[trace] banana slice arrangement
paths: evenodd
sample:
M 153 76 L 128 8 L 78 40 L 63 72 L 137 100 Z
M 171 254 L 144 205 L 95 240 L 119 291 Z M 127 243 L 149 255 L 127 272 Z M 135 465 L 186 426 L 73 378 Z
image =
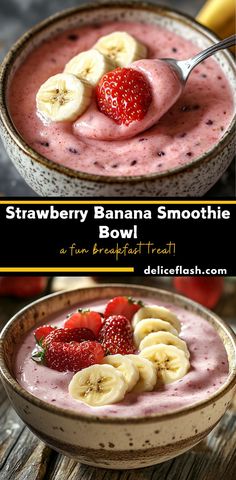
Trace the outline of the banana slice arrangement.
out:
M 116 65 L 114 66 L 124 67 L 135 61 L 147 57 L 147 50 L 146 46 L 137 41 L 134 37 L 129 34 L 125 32 L 120 32 L 118 31 L 102 37 L 97 41 L 94 47 L 109 59 Z
M 179 335 L 177 331 L 169 322 L 162 320 L 158 318 L 146 318 L 146 319 L 139 321 L 134 330 L 134 341 L 137 348 L 139 348 L 140 342 L 151 333 L 161 331 L 167 331 L 175 336 Z
M 190 355 L 186 343 L 178 335 L 181 329 L 180 321 L 174 313 L 164 307 L 152 305 L 140 308 L 132 320 L 134 340 L 138 350 L 138 354 L 122 355 L 118 354 L 105 356 L 103 364 L 89 367 L 75 374 L 69 385 L 69 394 L 76 400 L 95 407 L 115 403 L 122 401 L 128 392 L 137 393 L 152 391 L 157 385 L 172 383 L 182 378 L 188 371 L 190 367 L 189 359 Z
M 74 375 L 69 385 L 69 393 L 74 399 L 92 406 L 101 406 L 118 402 L 123 399 L 127 390 L 127 385 L 123 375 L 115 368 L 110 365 L 102 365 L 93 365 L 80 371 Z
M 123 374 L 125 381 L 127 385 L 127 390 L 125 391 L 129 392 L 132 391 L 139 379 L 139 372 L 137 367 L 127 355 L 116 354 L 114 355 L 109 355 L 105 357 L 104 362 L 105 363 L 112 366 Z
M 141 357 L 140 355 L 130 354 L 131 355 L 127 355 L 127 356 L 133 363 L 137 369 L 139 374 L 139 377 L 137 382 L 132 390 L 132 392 L 137 393 L 148 391 L 152 391 L 155 386 L 157 382 L 157 372 L 155 367 L 152 362 Z
M 170 323 L 177 331 L 179 333 L 181 329 L 181 325 L 179 320 L 177 316 L 172 312 L 168 309 L 162 306 L 150 305 L 148 305 L 138 310 L 134 316 L 132 320 L 132 324 L 133 328 L 135 328 L 138 322 L 147 318 L 157 318 Z
M 159 331 L 157 332 L 148 334 L 140 343 L 139 348 L 140 352 L 146 348 L 155 345 L 161 344 L 174 346 L 181 350 L 185 353 L 186 357 L 189 358 L 190 356 L 187 346 L 185 341 L 181 340 L 178 336 L 172 334 L 172 333 L 165 331 Z
M 166 384 L 171 383 L 182 378 L 187 372 L 189 368 L 189 361 L 184 352 L 175 346 L 162 344 L 153 345 L 142 350 L 140 356 L 150 361 L 155 365 L 157 372 L 157 378 L 160 383 Z
M 92 94 L 92 89 L 90 85 L 81 81 L 74 75 L 66 73 L 62 73 L 51 77 L 41 86 L 37 94 L 36 99 L 37 109 L 40 114 L 48 120 L 55 122 L 72 121 L 84 112 L 90 103 Z
M 69 73 L 74 75 L 83 81 L 88 83 L 94 87 L 99 81 L 105 73 L 115 68 L 115 65 L 106 57 L 100 52 L 94 48 L 90 50 L 83 52 L 74 57 L 67 63 L 65 67 L 64 72 Z
M 46 82 L 42 84 L 36 96 L 36 101 L 37 109 L 41 117 L 48 121 L 55 122 L 66 122 L 73 121 L 83 114 L 91 102 L 94 87 L 98 84 L 103 75 L 119 66 L 124 67 L 137 60 L 146 57 L 147 53 L 147 48 L 128 33 L 124 32 L 114 32 L 100 38 L 96 43 L 92 49 L 80 53 L 71 59 L 66 65 L 63 73 L 60 73 L 49 78 Z

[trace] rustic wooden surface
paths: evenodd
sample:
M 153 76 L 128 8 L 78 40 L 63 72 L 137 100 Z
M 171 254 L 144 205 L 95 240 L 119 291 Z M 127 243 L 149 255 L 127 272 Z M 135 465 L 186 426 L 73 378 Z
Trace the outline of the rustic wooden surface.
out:
M 234 480 L 236 476 L 236 410 L 233 406 L 225 415 L 221 421 L 210 435 L 193 449 L 177 458 L 156 466 L 138 470 L 126 471 L 115 471 L 93 468 L 79 464 L 57 453 L 45 445 L 34 436 L 18 417 L 9 403 L 3 388 L 0 383 L 0 480 L 115 480 Z M 0 329 L 14 312 L 21 308 L 26 302 L 10 299 L 0 299 Z M 229 312 L 232 319 L 233 310 L 236 315 L 235 303 L 232 311 L 228 305 L 233 301 L 227 302 L 227 298 L 236 298 L 234 293 L 233 297 L 231 290 L 222 300 L 217 308 L 218 313 Z

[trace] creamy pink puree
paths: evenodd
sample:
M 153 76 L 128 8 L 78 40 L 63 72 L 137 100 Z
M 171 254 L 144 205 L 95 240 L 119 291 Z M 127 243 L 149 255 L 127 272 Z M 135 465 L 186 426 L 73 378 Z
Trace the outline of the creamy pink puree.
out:
M 176 101 L 180 96 L 183 87 L 177 76 L 171 68 L 165 63 L 159 60 L 154 60 L 147 59 L 140 60 L 131 64 L 132 68 L 139 71 L 148 79 L 152 92 L 152 102 L 144 118 L 140 121 L 133 121 L 127 126 L 123 124 L 119 125 L 111 119 L 98 110 L 95 97 L 88 110 L 74 123 L 74 133 L 78 136 L 101 140 L 108 140 L 130 138 L 154 125 Z
M 16 353 L 15 364 L 15 374 L 18 381 L 24 388 L 37 397 L 56 406 L 75 410 L 80 413 L 93 411 L 96 415 L 107 416 L 114 415 L 128 417 L 173 411 L 206 399 L 224 384 L 228 375 L 228 365 L 227 354 L 219 336 L 212 326 L 202 318 L 183 309 L 155 300 L 149 299 L 145 303 L 164 305 L 178 315 L 182 325 L 180 337 L 186 341 L 190 352 L 190 359 L 191 369 L 182 379 L 171 384 L 163 386 L 156 391 L 139 394 L 127 394 L 125 398 L 121 403 L 97 408 L 87 406 L 72 399 L 68 392 L 68 385 L 73 375 L 71 372 L 59 372 L 35 363 L 31 358 L 31 352 L 35 345 L 33 331 L 28 334 Z M 61 313 L 57 318 L 48 318 L 47 323 L 62 327 L 67 314 L 72 310 Z M 93 307 L 102 312 L 104 308 L 104 303 L 96 302 L 82 307 Z
M 114 31 L 126 31 L 148 46 L 149 58 L 161 58 L 170 57 L 180 59 L 188 58 L 200 51 L 198 47 L 178 35 L 154 25 L 116 22 L 94 27 L 85 27 L 65 33 L 54 39 L 46 42 L 33 51 L 15 74 L 10 90 L 9 105 L 13 120 L 17 129 L 29 145 L 47 158 L 76 170 L 102 175 L 135 175 L 166 171 L 183 165 L 198 157 L 215 145 L 224 133 L 231 120 L 233 113 L 233 98 L 229 84 L 219 65 L 213 59 L 209 59 L 195 68 L 188 81 L 183 94 L 177 102 L 160 120 L 157 124 L 148 130 L 136 135 L 137 131 L 134 127 L 134 137 L 129 139 L 106 141 L 86 138 L 90 130 L 94 136 L 94 127 L 98 124 L 100 133 L 112 121 L 100 114 L 93 104 L 84 116 L 86 122 L 82 125 L 81 119 L 74 123 L 53 123 L 44 125 L 37 115 L 35 97 L 40 85 L 50 76 L 62 71 L 69 59 L 84 50 L 91 48 L 99 37 Z M 170 81 L 162 82 L 161 92 L 156 91 L 156 102 L 159 94 L 165 99 L 172 94 Z M 119 131 L 123 129 L 114 123 L 113 129 Z M 164 105 L 160 99 L 159 108 Z

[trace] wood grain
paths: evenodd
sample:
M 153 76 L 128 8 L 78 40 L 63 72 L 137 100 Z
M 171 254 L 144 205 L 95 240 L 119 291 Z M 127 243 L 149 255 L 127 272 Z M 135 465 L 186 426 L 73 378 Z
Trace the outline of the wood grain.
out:
M 193 449 L 177 458 L 156 466 L 143 469 L 128 471 L 114 471 L 94 468 L 82 465 L 68 458 L 58 454 L 45 445 L 34 436 L 19 418 L 10 405 L 2 386 L 0 384 L 0 476 L 1 480 L 109 480 L 230 480 L 234 480 L 236 472 L 235 450 L 236 442 L 236 415 L 233 409 L 228 411 L 213 432 L 202 442 Z

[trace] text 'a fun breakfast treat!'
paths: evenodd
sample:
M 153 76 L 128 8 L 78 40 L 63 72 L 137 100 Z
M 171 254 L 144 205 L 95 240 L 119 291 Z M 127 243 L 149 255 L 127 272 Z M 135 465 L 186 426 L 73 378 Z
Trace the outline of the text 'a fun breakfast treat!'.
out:
M 184 87 L 175 71 L 166 63 L 159 60 L 165 58 L 187 59 L 195 55 L 200 49 L 190 41 L 157 25 L 131 22 L 112 22 L 106 24 L 92 25 L 66 32 L 45 42 L 33 50 L 14 74 L 9 91 L 9 108 L 16 128 L 30 146 L 45 157 L 75 170 L 98 175 L 121 176 L 135 176 L 168 171 L 188 164 L 211 149 L 225 133 L 233 115 L 233 99 L 230 86 L 219 64 L 213 59 L 207 59 L 195 68 Z
M 16 353 L 15 364 L 16 376 L 20 384 L 34 395 L 56 405 L 79 411 L 99 407 L 98 411 L 101 416 L 116 412 L 127 416 L 129 408 L 132 404 L 132 415 L 153 411 L 164 412 L 195 403 L 211 394 L 225 381 L 228 371 L 227 355 L 222 342 L 211 325 L 199 317 L 173 305 L 165 304 L 156 300 L 134 299 L 124 296 L 118 296 L 106 301 L 83 306 L 74 311 L 49 319 L 49 323 L 42 325 L 28 334 Z

